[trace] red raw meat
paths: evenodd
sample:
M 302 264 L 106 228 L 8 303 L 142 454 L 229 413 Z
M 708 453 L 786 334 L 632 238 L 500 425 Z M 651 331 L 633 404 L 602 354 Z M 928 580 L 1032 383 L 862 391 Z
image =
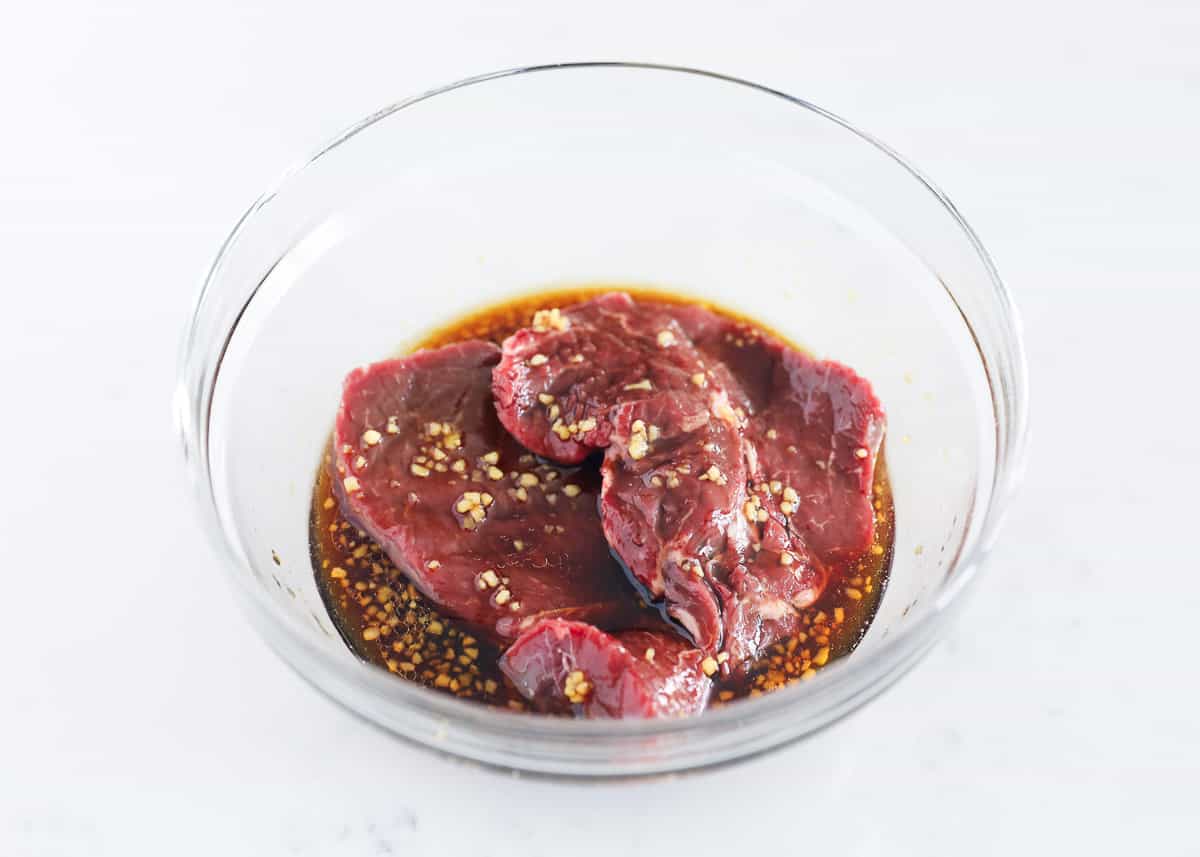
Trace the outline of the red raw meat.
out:
M 500 421 L 527 449 L 562 463 L 579 463 L 597 448 L 607 447 L 612 426 L 607 413 L 619 404 L 651 398 L 662 391 L 686 388 L 702 360 L 668 312 L 636 303 L 625 293 L 611 293 L 563 311 L 540 313 L 533 326 L 519 331 L 505 340 L 502 359 L 493 372 L 493 390 Z
M 873 538 L 874 517 L 871 497 L 875 466 L 886 425 L 884 412 L 869 383 L 844 365 L 812 358 L 747 325 L 735 323 L 701 309 L 689 308 L 677 317 L 700 351 L 727 368 L 736 386 L 731 396 L 749 415 L 746 436 L 756 450 L 755 482 L 788 486 L 799 496 L 787 518 L 790 527 L 825 564 L 858 555 L 870 548 Z
M 347 377 L 334 433 L 335 489 L 346 515 L 370 535 L 429 598 L 453 615 L 500 639 L 513 639 L 540 617 L 557 616 L 585 619 L 610 627 L 626 627 L 638 610 L 636 594 L 610 554 L 596 509 L 600 484 L 594 470 L 538 462 L 499 425 L 491 398 L 491 373 L 500 356 L 499 349 L 484 341 L 469 341 L 359 368 Z
M 500 419 L 527 447 L 568 463 L 583 460 L 592 449 L 606 447 L 601 512 L 605 533 L 614 551 L 653 600 L 663 602 L 668 615 L 681 624 L 700 648 L 714 652 L 722 642 L 721 609 L 713 582 L 725 573 L 717 564 L 747 541 L 738 511 L 745 488 L 742 427 L 725 394 L 706 371 L 705 362 L 664 307 L 636 303 L 628 294 L 612 293 L 565 310 L 538 314 L 541 322 L 508 338 L 492 380 Z
M 584 622 L 549 619 L 540 621 L 524 633 L 501 658 L 501 670 L 538 709 L 547 712 L 573 712 L 592 718 L 645 718 L 690 715 L 703 710 L 712 684 L 701 666 L 705 655 L 672 633 L 651 631 L 625 631 L 612 636 Z

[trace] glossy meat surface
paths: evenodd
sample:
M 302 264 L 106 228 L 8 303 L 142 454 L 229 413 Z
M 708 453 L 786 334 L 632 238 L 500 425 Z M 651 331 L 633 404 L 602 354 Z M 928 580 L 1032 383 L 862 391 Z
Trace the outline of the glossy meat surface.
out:
M 539 710 L 553 712 L 572 711 L 591 718 L 645 718 L 679 716 L 699 713 L 706 703 L 711 684 L 702 667 L 704 654 L 670 632 L 634 630 L 611 635 L 583 622 L 549 619 L 536 623 L 509 648 L 500 661 L 503 672 Z

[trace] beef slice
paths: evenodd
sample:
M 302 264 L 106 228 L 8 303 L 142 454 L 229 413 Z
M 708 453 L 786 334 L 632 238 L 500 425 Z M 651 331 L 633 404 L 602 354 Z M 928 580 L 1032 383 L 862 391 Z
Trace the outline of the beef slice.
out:
M 595 449 L 607 447 L 612 426 L 607 413 L 617 405 L 649 398 L 660 392 L 685 388 L 699 371 L 702 360 L 669 313 L 637 304 L 625 293 L 610 293 L 570 308 L 539 312 L 531 327 L 518 331 L 503 342 L 503 356 L 493 372 L 493 387 L 499 420 L 528 450 L 562 463 L 580 463 Z
M 634 630 L 610 635 L 587 623 L 560 619 L 544 619 L 527 629 L 500 659 L 503 672 L 539 711 L 558 713 L 572 712 L 591 718 L 650 718 L 690 715 L 703 710 L 712 684 L 702 666 L 705 654 L 670 632 Z
M 500 419 L 527 447 L 565 462 L 580 461 L 596 448 L 605 448 L 601 513 L 608 542 L 630 573 L 704 651 L 715 651 L 721 643 L 721 608 L 712 583 L 724 573 L 719 565 L 730 552 L 729 542 L 746 541 L 738 510 L 745 490 L 743 428 L 720 385 L 707 373 L 705 362 L 665 307 L 636 303 L 628 294 L 612 293 L 566 309 L 540 312 L 533 325 L 506 339 L 493 383 Z
M 600 482 L 594 471 L 538 461 L 500 426 L 491 395 L 491 372 L 501 357 L 498 347 L 482 341 L 468 341 L 357 369 L 346 378 L 333 441 L 336 493 L 348 518 L 369 534 L 423 593 L 450 614 L 501 640 L 513 639 L 540 617 L 555 616 L 585 619 L 607 627 L 625 627 L 637 609 L 637 596 L 608 550 L 597 509 Z
M 687 308 L 677 313 L 677 319 L 701 352 L 730 371 L 731 399 L 748 414 L 746 436 L 754 448 L 757 466 L 751 469 L 756 482 L 775 486 L 776 504 L 785 503 L 787 524 L 822 562 L 832 563 L 859 555 L 871 546 L 874 534 L 872 495 L 875 465 L 886 427 L 886 416 L 869 383 L 846 366 L 829 360 L 820 360 L 791 347 L 752 326 L 731 321 L 699 308 Z

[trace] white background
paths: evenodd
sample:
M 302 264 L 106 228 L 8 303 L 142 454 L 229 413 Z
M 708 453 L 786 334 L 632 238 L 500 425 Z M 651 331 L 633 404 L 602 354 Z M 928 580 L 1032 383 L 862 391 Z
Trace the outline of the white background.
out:
M 949 2 L 501 3 L 95 2 L 5 3 L 0 23 L 0 358 L 6 405 L 0 433 L 9 473 L 0 501 L 5 603 L 0 621 L 0 855 L 279 854 L 885 854 L 1200 853 L 1200 680 L 1196 347 L 1200 299 L 1200 6 L 1190 0 Z M 386 737 L 317 695 L 279 663 L 241 619 L 190 508 L 169 415 L 176 342 L 202 272 L 237 215 L 284 167 L 351 122 L 391 101 L 467 75 L 514 65 L 574 59 L 639 59 L 706 67 L 769 84 L 835 110 L 894 145 L 942 184 L 984 238 L 1024 312 L 1033 386 L 1034 438 L 1027 485 L 986 577 L 958 627 L 919 668 L 879 700 L 811 741 L 734 768 L 680 779 L 586 786 L 517 779 L 436 758 Z

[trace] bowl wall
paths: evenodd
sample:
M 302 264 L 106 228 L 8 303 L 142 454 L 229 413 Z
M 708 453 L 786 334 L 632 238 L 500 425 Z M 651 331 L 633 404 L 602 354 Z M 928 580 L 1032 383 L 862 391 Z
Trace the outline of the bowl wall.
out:
M 682 70 L 604 65 L 532 70 L 469 82 L 374 116 L 289 177 L 247 214 L 214 265 L 185 347 L 180 406 L 189 454 L 236 583 L 265 637 L 306 677 L 354 710 L 409 738 L 484 761 L 559 773 L 625 773 L 673 769 L 735 758 L 811 731 L 873 694 L 925 649 L 961 585 L 972 576 L 1011 485 L 1023 430 L 1023 377 L 1018 333 L 1001 286 L 973 236 L 942 197 L 887 150 L 814 107 L 741 82 Z M 347 370 L 385 356 L 465 313 L 531 291 L 578 285 L 655 288 L 709 300 L 760 320 L 816 353 L 848 364 L 872 382 L 888 413 L 887 459 L 896 498 L 897 538 L 892 577 L 878 616 L 857 652 L 804 685 L 679 724 L 581 724 L 517 716 L 437 697 L 356 661 L 333 629 L 314 586 L 307 536 L 309 493 Z M 708 735 L 730 717 L 746 728 L 745 742 Z M 605 736 L 582 760 L 571 734 Z

